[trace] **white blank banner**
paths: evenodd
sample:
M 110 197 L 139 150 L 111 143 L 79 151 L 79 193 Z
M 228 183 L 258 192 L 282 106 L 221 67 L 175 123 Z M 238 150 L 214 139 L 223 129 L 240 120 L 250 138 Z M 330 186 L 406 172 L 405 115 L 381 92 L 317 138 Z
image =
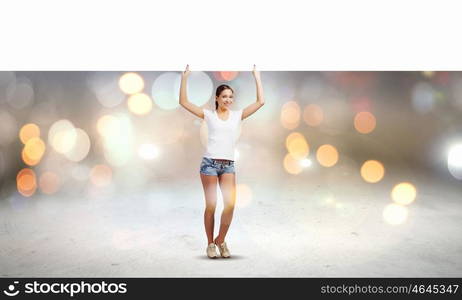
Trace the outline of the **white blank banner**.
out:
M 223 1 L 211 0 L 187 1 L 173 0 L 160 2 L 135 0 L 127 1 L 101 0 L 97 1 L 81 0 L 72 3 L 54 0 L 38 1 L 15 1 L 2 4 L 0 68 L 4 70 L 182 70 L 187 63 L 194 70 L 214 71 L 219 70 L 250 70 L 254 63 L 261 70 L 462 70 L 460 34 L 457 29 L 462 28 L 459 1 L 444 1 L 390 0 L 381 2 L 368 0 L 278 1 Z

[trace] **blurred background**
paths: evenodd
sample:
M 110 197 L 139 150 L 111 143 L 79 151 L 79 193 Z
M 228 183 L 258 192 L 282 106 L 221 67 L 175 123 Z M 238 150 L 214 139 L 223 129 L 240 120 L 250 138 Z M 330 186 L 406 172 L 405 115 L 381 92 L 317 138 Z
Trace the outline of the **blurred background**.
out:
M 460 273 L 462 265 L 455 255 L 462 250 L 460 239 L 446 240 L 445 253 L 454 255 L 443 268 L 428 262 L 428 269 L 419 270 L 400 265 L 387 269 L 376 263 L 374 268 L 334 269 L 325 261 L 314 271 L 299 264 L 287 268 L 263 266 L 252 271 L 237 268 L 199 272 L 197 267 L 169 268 L 165 251 L 164 264 L 158 263 L 154 273 L 126 268 L 118 273 L 105 268 L 83 269 L 70 264 L 66 268 L 72 246 L 82 250 L 83 245 L 71 244 L 76 240 L 87 241 L 86 251 L 95 256 L 94 245 L 107 239 L 106 251 L 145 251 L 146 246 L 174 236 L 200 257 L 203 251 L 202 215 L 203 197 L 199 174 L 199 166 L 207 139 L 206 123 L 179 106 L 180 72 L 76 72 L 3 72 L 0 77 L 0 193 L 2 224 L 0 231 L 3 253 L 18 259 L 1 262 L 4 275 L 110 275 L 115 274 L 191 276 L 198 275 L 330 275 L 345 276 L 398 275 L 402 267 L 409 275 L 428 274 L 440 276 Z M 388 247 L 397 246 L 389 241 L 400 230 L 399 242 L 416 235 L 416 228 L 426 234 L 435 228 L 453 234 L 460 224 L 460 199 L 462 172 L 462 72 L 417 71 L 413 72 L 288 72 L 262 72 L 265 105 L 242 123 L 236 151 L 237 203 L 236 232 L 243 231 L 259 250 L 275 254 L 274 239 L 264 242 L 265 230 L 276 223 L 292 224 L 276 240 L 294 243 L 290 253 L 306 258 L 299 229 L 318 237 L 346 232 L 345 241 L 364 235 L 370 239 L 388 236 Z M 214 109 L 215 88 L 223 82 L 235 90 L 234 109 L 242 109 L 256 100 L 256 86 L 251 72 L 207 72 L 193 71 L 188 81 L 188 97 L 191 102 L 208 109 Z M 60 251 L 63 261 L 54 261 L 55 267 L 45 267 L 44 257 Z M 381 261 L 380 252 L 367 252 L 371 260 Z M 433 223 L 428 217 L 434 214 L 433 208 L 441 214 Z M 356 243 L 350 249 L 364 248 L 365 243 Z M 423 235 L 417 246 L 422 250 L 425 239 Z M 63 243 L 64 238 L 70 246 L 61 252 Z M 435 259 L 423 253 L 420 260 Z M 109 267 L 120 266 L 107 258 Z M 364 252 L 355 264 L 364 263 Z M 319 260 L 326 250 L 319 247 Z M 420 219 L 429 228 L 416 225 Z M 105 232 L 98 235 L 94 231 L 96 227 Z M 183 232 L 188 227 L 194 228 L 189 234 Z M 322 232 L 314 227 L 326 225 Z M 50 239 L 59 243 L 50 246 Z
M 121 189 L 144 188 L 161 178 L 184 180 L 196 176 L 207 134 L 206 124 L 178 105 L 180 72 L 0 72 L 0 167 L 2 200 L 14 195 L 28 198 L 37 195 L 64 195 L 81 189 L 89 193 L 104 189 Z M 266 106 L 243 122 L 236 159 L 242 172 L 274 177 L 308 176 L 311 168 L 328 168 L 329 172 L 347 171 L 367 182 L 380 183 L 388 168 L 396 165 L 412 174 L 424 170 L 457 185 L 462 179 L 462 72 L 262 72 Z M 256 100 L 255 84 L 250 72 L 193 72 L 188 85 L 189 100 L 204 108 L 213 109 L 215 90 L 220 83 L 227 83 L 236 90 L 234 109 L 244 108 Z

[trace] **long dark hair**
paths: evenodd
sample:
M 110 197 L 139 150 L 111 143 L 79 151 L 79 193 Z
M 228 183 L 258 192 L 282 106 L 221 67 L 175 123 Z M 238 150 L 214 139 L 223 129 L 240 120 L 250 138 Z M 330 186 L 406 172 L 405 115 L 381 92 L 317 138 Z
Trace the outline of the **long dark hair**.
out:
M 219 97 L 222 91 L 228 89 L 230 89 L 234 94 L 234 90 L 229 86 L 225 84 L 221 84 L 223 85 L 218 86 L 216 90 L 216 97 Z M 215 101 L 215 106 L 217 110 L 218 108 L 218 103 L 219 102 Z

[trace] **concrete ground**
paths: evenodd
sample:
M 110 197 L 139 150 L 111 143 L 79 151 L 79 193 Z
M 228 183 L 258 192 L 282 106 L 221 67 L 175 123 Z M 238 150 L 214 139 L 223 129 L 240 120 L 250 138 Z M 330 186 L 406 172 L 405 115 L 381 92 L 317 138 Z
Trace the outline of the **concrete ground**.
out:
M 205 255 L 206 240 L 203 225 L 203 194 L 198 176 L 187 176 L 183 180 L 160 179 L 143 188 L 119 190 L 114 187 L 103 189 L 84 188 L 51 196 L 37 195 L 27 199 L 16 193 L 0 201 L 0 276 L 7 277 L 43 276 L 84 277 L 434 277 L 462 277 L 462 188 L 458 182 L 445 180 L 417 172 L 411 178 L 418 191 L 416 201 L 408 206 L 408 218 L 401 225 L 390 225 L 384 220 L 383 211 L 386 205 L 392 203 L 390 192 L 394 184 L 408 177 L 391 172 L 378 184 L 368 184 L 340 168 L 335 171 L 325 171 L 297 176 L 264 174 L 258 177 L 248 172 L 237 178 L 238 184 L 247 184 L 252 194 L 239 198 L 227 240 L 233 258 L 210 260 Z M 219 203 L 217 217 L 222 207 Z

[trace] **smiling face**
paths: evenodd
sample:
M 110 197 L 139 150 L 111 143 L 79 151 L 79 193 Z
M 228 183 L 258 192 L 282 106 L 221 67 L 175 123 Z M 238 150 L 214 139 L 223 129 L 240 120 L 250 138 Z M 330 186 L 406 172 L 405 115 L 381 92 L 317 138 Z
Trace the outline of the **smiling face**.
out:
M 232 104 L 234 100 L 234 98 L 232 90 L 228 89 L 224 89 L 220 94 L 220 96 L 215 98 L 218 103 L 218 108 L 223 110 L 224 109 L 229 109 Z

